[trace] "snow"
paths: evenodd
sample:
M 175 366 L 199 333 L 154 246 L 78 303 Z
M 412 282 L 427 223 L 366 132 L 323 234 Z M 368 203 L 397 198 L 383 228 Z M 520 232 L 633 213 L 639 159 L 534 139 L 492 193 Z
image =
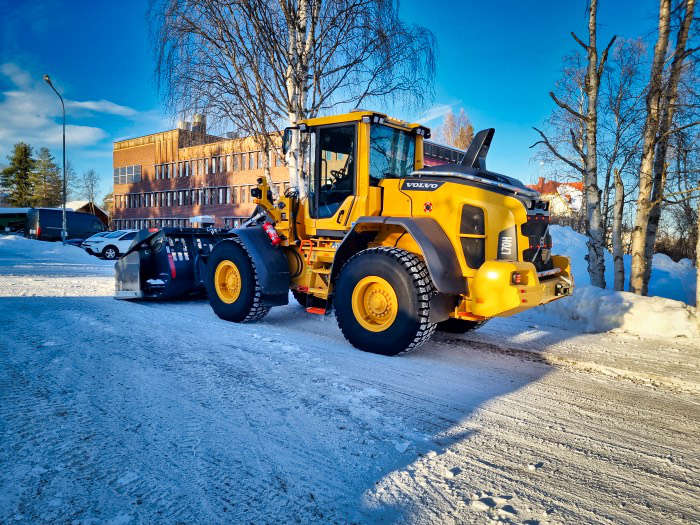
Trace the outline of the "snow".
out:
M 274 309 L 260 324 L 231 324 L 216 318 L 206 301 L 128 302 L 113 300 L 113 263 L 83 257 L 78 248 L 0 237 L 0 475 L 0 523 L 73 522 L 78 523 L 223 522 L 382 523 L 646 523 L 699 521 L 697 474 L 700 464 L 696 449 L 700 384 L 700 347 L 696 339 L 670 337 L 665 332 L 642 338 L 624 333 L 585 334 L 583 325 L 536 313 L 491 321 L 476 332 L 459 336 L 441 334 L 417 351 L 397 359 L 358 352 L 344 340 L 332 316 L 311 316 L 296 304 Z M 21 287 L 24 297 L 11 293 Z
M 653 337 L 661 333 L 671 337 L 699 337 L 694 309 L 688 305 L 694 305 L 696 278 L 695 268 L 689 260 L 685 259 L 677 263 L 664 254 L 655 254 L 653 258 L 648 297 L 641 297 L 628 292 L 616 292 L 609 289 L 604 290 L 591 286 L 585 258 L 587 251 L 585 236 L 567 227 L 552 225 L 550 229 L 553 243 L 553 253 L 570 256 L 576 288 L 572 297 L 556 301 L 531 313 L 532 318 L 557 317 L 563 322 L 576 323 L 581 331 L 600 332 L 615 330 L 646 337 Z M 612 255 L 606 251 L 605 255 L 607 287 L 612 289 L 614 278 Z M 624 258 L 626 285 L 629 278 L 631 258 L 628 254 Z

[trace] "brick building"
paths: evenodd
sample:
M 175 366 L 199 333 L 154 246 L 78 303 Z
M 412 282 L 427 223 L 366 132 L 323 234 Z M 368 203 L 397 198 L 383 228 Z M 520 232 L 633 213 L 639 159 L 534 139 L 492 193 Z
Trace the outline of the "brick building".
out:
M 216 226 L 236 226 L 251 215 L 255 207 L 249 192 L 263 174 L 263 162 L 262 153 L 251 138 L 226 138 L 207 134 L 205 119 L 196 117 L 192 125 L 183 122 L 175 129 L 115 142 L 113 154 L 114 178 L 114 211 L 112 224 L 114 228 L 136 228 L 174 226 L 180 227 L 212 223 Z M 425 160 L 427 165 L 443 164 L 458 154 L 458 150 L 427 142 Z M 270 160 L 272 181 L 281 193 L 289 186 L 289 174 L 278 155 L 273 154 Z

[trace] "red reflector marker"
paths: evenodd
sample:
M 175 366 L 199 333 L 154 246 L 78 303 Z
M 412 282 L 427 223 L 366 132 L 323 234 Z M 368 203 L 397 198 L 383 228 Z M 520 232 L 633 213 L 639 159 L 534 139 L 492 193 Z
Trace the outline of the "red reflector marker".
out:
M 170 269 L 171 277 L 174 279 L 176 276 L 176 269 L 173 258 L 172 254 L 168 253 L 168 258 Z

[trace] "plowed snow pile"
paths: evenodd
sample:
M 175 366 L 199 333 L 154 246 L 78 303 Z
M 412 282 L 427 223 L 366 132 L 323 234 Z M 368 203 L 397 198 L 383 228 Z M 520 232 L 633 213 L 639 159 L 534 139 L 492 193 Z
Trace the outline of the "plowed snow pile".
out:
M 57 242 L 47 242 L 27 239 L 18 235 L 0 236 L 0 297 L 33 296 L 71 296 L 82 295 L 111 296 L 114 291 L 114 262 L 99 259 L 86 253 L 82 248 Z
M 641 336 L 698 337 L 694 308 L 688 305 L 694 304 L 696 278 L 694 265 L 686 258 L 676 263 L 663 253 L 654 255 L 649 291 L 650 297 L 641 297 L 628 292 L 616 292 L 609 289 L 604 290 L 591 286 L 585 258 L 587 251 L 585 236 L 567 227 L 553 225 L 549 228 L 553 239 L 553 252 L 571 257 L 576 289 L 572 297 L 556 301 L 532 313 L 537 316 L 555 316 L 567 322 L 576 321 L 582 331 L 597 332 L 616 330 Z M 607 288 L 612 288 L 614 280 L 612 254 L 605 252 Z M 626 286 L 628 282 L 631 259 L 630 255 L 624 255 Z

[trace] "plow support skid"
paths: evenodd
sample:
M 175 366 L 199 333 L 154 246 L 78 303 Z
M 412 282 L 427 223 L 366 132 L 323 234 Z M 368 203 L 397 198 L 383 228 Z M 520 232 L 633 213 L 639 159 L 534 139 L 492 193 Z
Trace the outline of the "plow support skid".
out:
M 188 228 L 165 228 L 157 231 L 141 230 L 125 255 L 118 260 L 115 266 L 115 299 L 174 299 L 205 294 L 203 280 L 206 260 L 215 244 L 227 234 L 204 229 Z

